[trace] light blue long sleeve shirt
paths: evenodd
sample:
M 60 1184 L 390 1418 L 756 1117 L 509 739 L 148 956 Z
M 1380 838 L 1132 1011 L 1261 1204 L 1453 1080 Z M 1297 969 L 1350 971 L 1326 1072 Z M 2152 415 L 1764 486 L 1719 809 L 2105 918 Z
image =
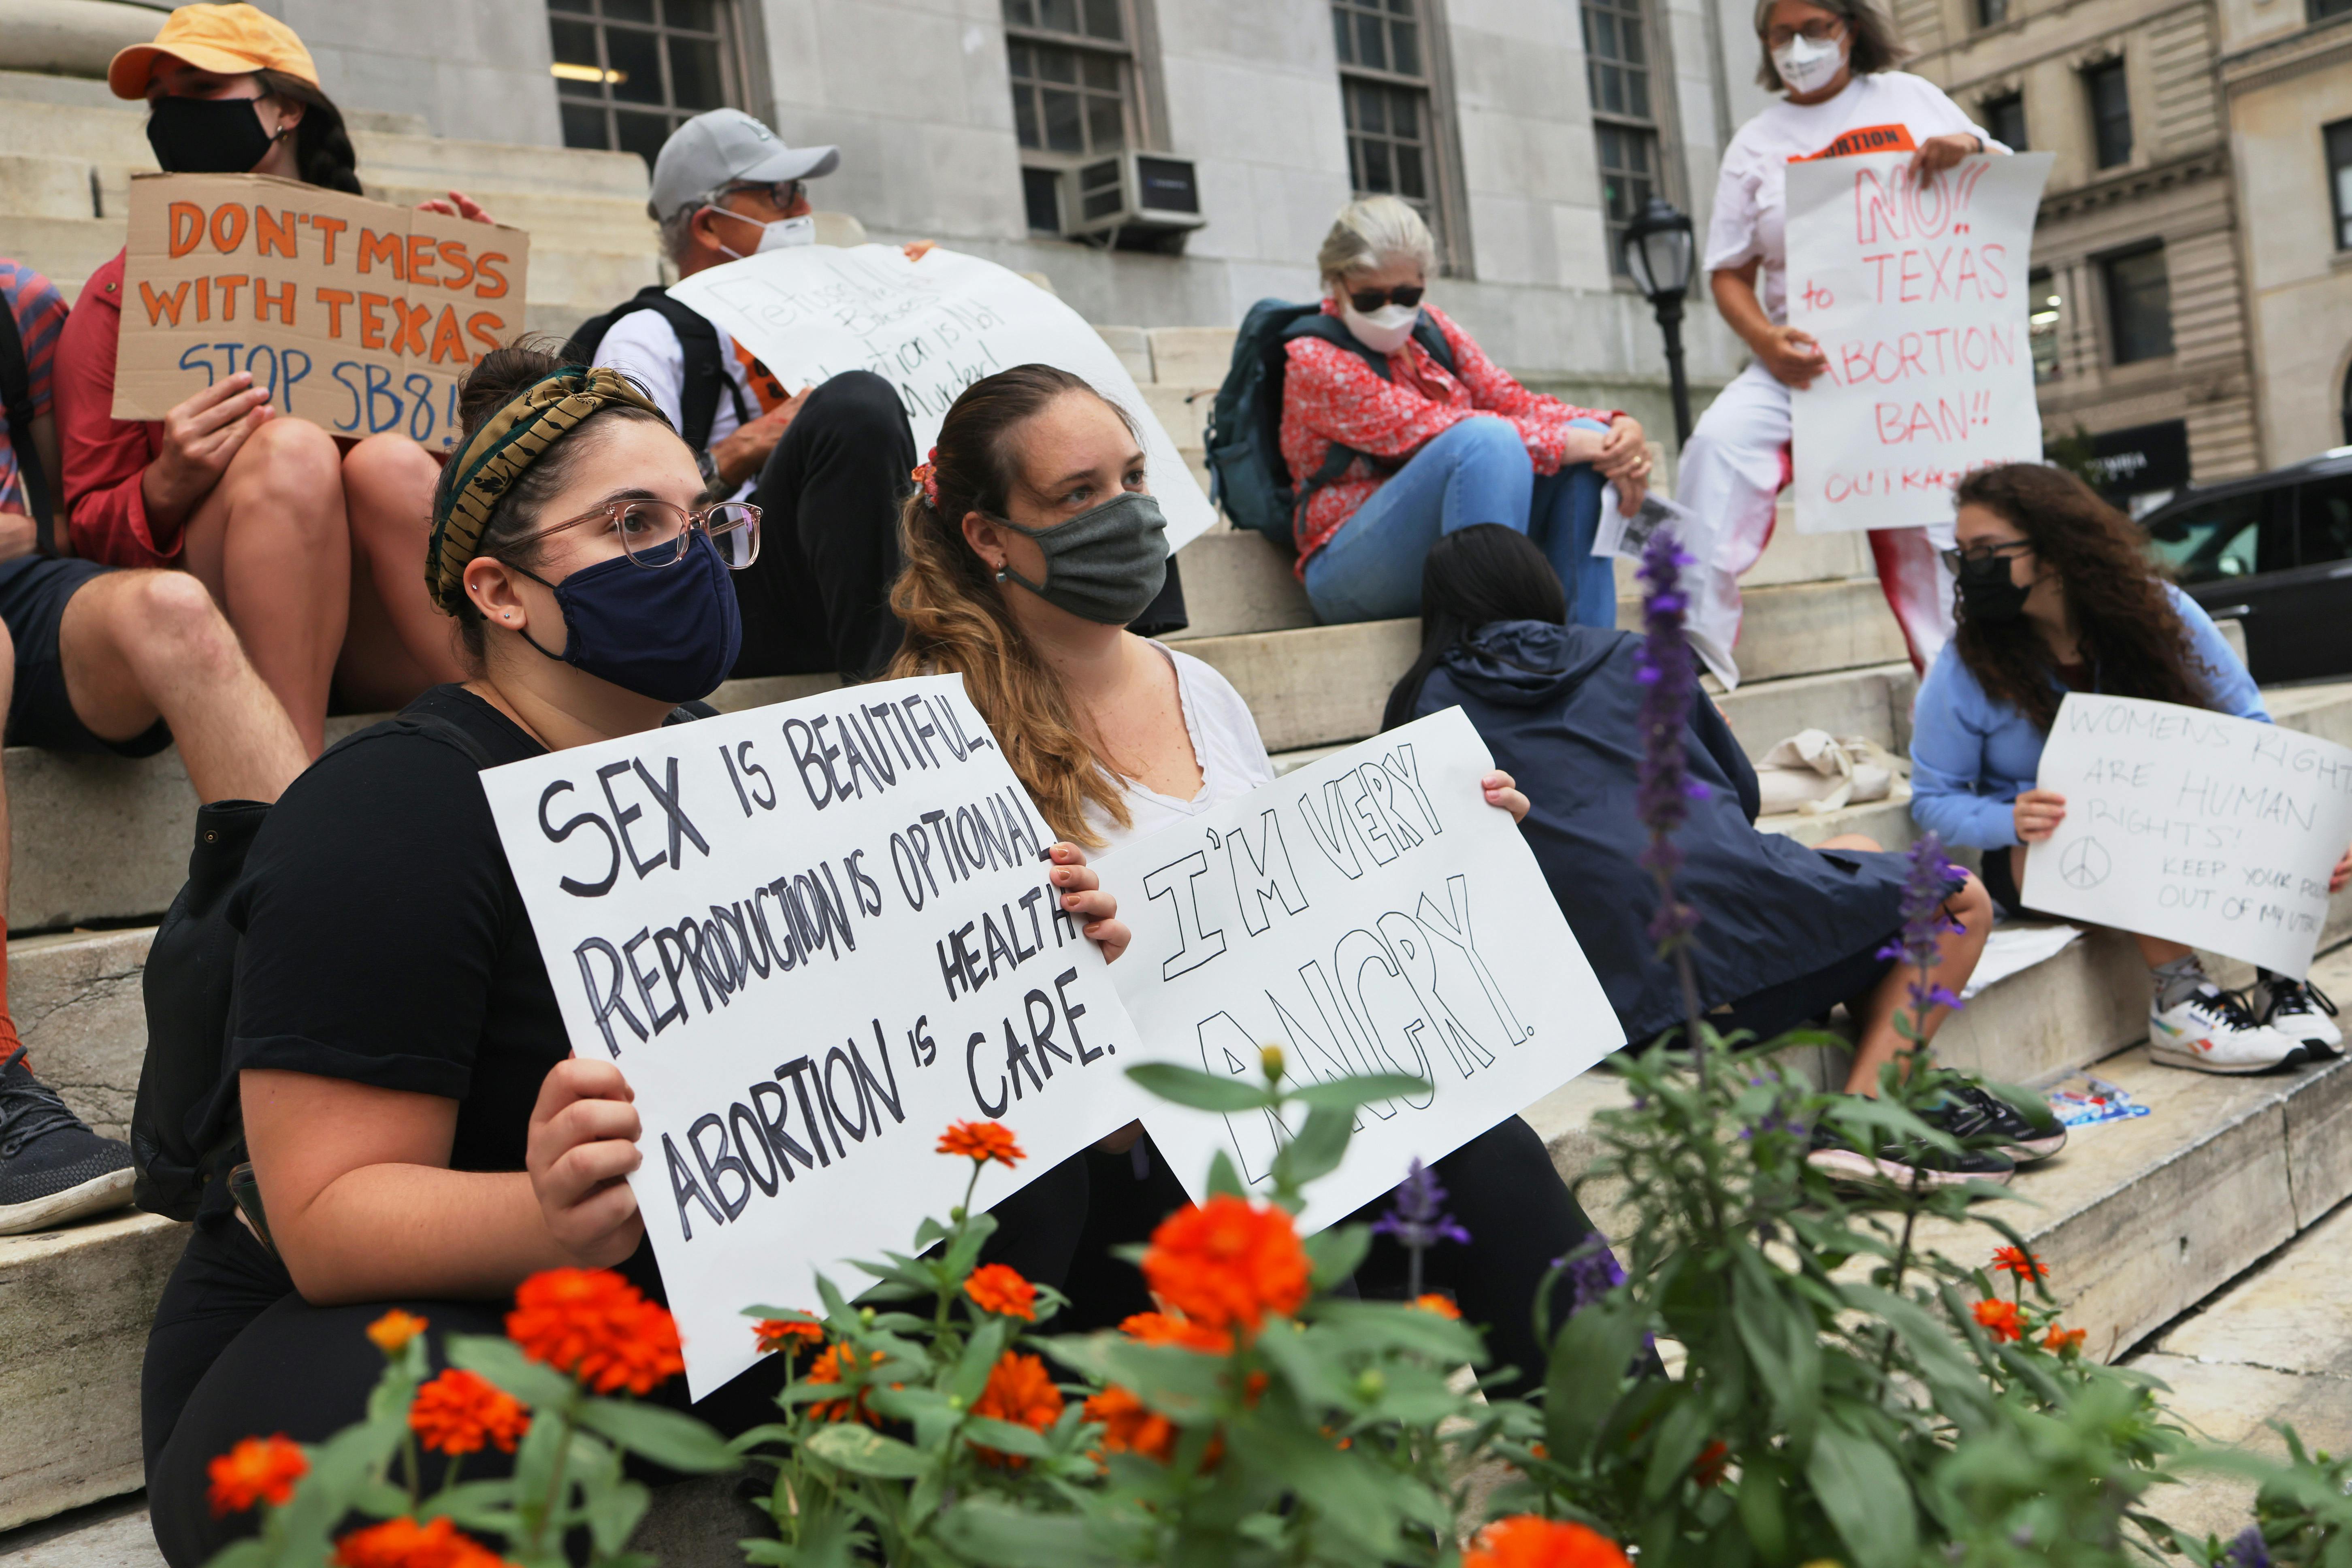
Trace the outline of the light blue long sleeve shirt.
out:
M 1912 741 L 1912 815 L 1920 827 L 1936 832 L 1947 845 L 1990 849 L 2018 843 L 2012 807 L 2018 794 L 2034 787 L 2046 734 L 2015 706 L 1989 698 L 1951 644 L 1946 647 L 1925 679 L 1916 703 Z M 2270 717 L 2252 677 L 2200 605 L 2169 584 L 2166 588 L 2189 636 L 2194 654 L 2213 674 L 2212 707 L 2220 712 L 2268 723 Z

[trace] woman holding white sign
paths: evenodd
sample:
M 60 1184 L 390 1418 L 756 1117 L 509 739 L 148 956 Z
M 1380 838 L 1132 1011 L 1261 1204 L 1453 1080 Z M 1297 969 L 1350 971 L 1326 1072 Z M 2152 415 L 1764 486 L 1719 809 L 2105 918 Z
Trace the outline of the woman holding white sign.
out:
M 2035 784 L 2043 744 L 2067 690 L 2148 699 L 2269 722 L 2254 682 L 2200 605 L 2158 574 L 2145 553 L 2141 531 L 2074 475 L 2040 464 L 2012 464 L 1974 472 L 1957 486 L 1958 632 L 1922 685 L 1913 721 L 1913 816 L 1948 843 L 1983 849 L 1983 881 L 2004 910 L 2020 913 L 2026 846 L 2048 838 L 2066 815 L 2065 798 Z M 2329 1057 L 2342 1045 L 2330 1002 L 2305 984 L 2262 971 L 2251 999 L 2221 989 L 2205 973 L 2196 952 L 2186 944 L 2135 932 L 2134 939 L 2151 971 L 2150 1056 L 2160 1063 L 2214 1073 L 2255 1073 L 2308 1056 Z M 2352 879 L 2352 849 L 2329 873 L 2331 893 Z
M 126 288 L 124 256 L 91 274 L 65 328 L 59 350 L 58 402 L 66 506 L 58 543 L 63 552 L 119 567 L 181 567 L 201 579 L 236 630 L 256 668 L 287 710 L 313 757 L 322 750 L 331 689 L 360 711 L 394 708 L 430 684 L 463 678 L 447 627 L 421 591 L 423 528 L 438 469 L 423 445 L 394 430 L 347 443 L 272 405 L 271 386 L 240 369 L 181 402 L 159 423 L 112 417 Z M 248 5 L 195 5 L 171 13 L 154 42 L 121 50 L 109 69 L 113 93 L 149 105 L 148 141 L 168 174 L 261 174 L 360 195 L 352 144 L 307 49 L 289 26 Z M 457 192 L 421 205 L 448 216 L 491 221 L 479 206 Z
M 757 557 L 760 512 L 745 503 L 698 504 L 704 483 L 691 452 L 642 390 L 620 375 L 512 347 L 488 355 L 460 393 L 465 437 L 436 500 L 432 589 L 475 666 L 467 682 L 434 689 L 399 718 L 347 740 L 290 786 L 252 840 L 236 896 L 236 987 L 207 1144 L 241 1121 L 249 1163 L 208 1183 L 188 1247 L 160 1301 L 144 1363 L 143 1422 L 152 1518 L 168 1563 L 194 1568 L 253 1519 L 217 1520 L 205 1504 L 206 1463 L 245 1435 L 278 1431 L 315 1442 L 357 1420 L 383 1363 L 362 1330 L 394 1304 L 428 1320 L 430 1334 L 500 1332 L 506 1299 L 534 1271 L 567 1266 L 617 1268 L 657 1300 L 662 1287 L 626 1175 L 642 1163 L 632 1090 L 610 1059 L 575 1058 L 478 771 L 699 716 L 677 706 L 713 687 L 737 655 L 740 631 L 730 575 Z M 1051 878 L 1086 932 L 1115 954 L 1128 937 L 1079 851 L 1060 844 Z M 739 1431 L 766 1415 L 786 1368 L 774 1360 L 696 1406 L 714 1426 Z M 469 1476 L 512 1461 L 493 1451 L 468 1458 Z
M 1790 476 L 1791 390 L 1807 388 L 1827 367 L 1818 342 L 1786 322 L 1786 166 L 1793 162 L 1864 153 L 1912 152 L 1912 178 L 1932 175 L 1977 153 L 2006 153 L 1935 84 L 1894 68 L 1908 53 L 1871 0 L 1759 0 L 1754 25 L 1762 54 L 1757 80 L 1784 97 L 1738 130 L 1723 157 L 1704 260 L 1717 310 L 1751 350 L 1750 364 L 1718 395 L 1693 432 L 1678 460 L 1675 500 L 1717 530 L 1712 543 L 1690 541 L 1705 565 L 1689 622 L 1694 640 L 1710 669 L 1729 687 L 1739 679 L 1733 650 L 1741 622 L 1738 577 L 1756 564 L 1772 533 L 1778 494 Z M 1924 671 L 1949 636 L 1948 590 L 1926 529 L 1872 530 L 1869 538 L 1882 588 L 1904 634 L 1914 666 Z
M 1142 448 L 1124 412 L 1069 372 L 1032 363 L 973 383 L 950 409 L 901 525 L 908 565 L 892 597 L 908 636 L 892 675 L 957 671 L 1049 826 L 1074 843 L 1116 846 L 1188 821 L 1276 777 L 1248 707 L 1231 685 L 1205 662 L 1123 629 L 1157 591 L 1166 558 L 1159 510 L 1147 488 Z M 1473 1243 L 1431 1253 L 1428 1280 L 1453 1292 L 1465 1317 L 1484 1325 L 1498 1364 L 1539 1369 L 1548 1358 L 1530 1324 L 1537 1288 L 1554 1263 L 1593 1234 L 1533 1130 L 1515 1115 L 1433 1164 Z M 1076 1325 L 1111 1321 L 1150 1305 L 1134 1268 L 1107 1258 L 1108 1247 L 1139 1240 L 1187 1196 L 1137 1127 L 1115 1135 L 1065 1172 L 1070 1272 L 1063 1280 Z M 1382 1237 L 1356 1278 L 1368 1293 L 1402 1294 L 1402 1251 Z M 1480 781 L 1486 803 L 1523 818 L 1528 804 L 1507 773 Z M 1049 1217 L 1024 1205 L 1024 1220 L 1042 1226 Z M 1570 1292 L 1553 1298 L 1564 1316 Z

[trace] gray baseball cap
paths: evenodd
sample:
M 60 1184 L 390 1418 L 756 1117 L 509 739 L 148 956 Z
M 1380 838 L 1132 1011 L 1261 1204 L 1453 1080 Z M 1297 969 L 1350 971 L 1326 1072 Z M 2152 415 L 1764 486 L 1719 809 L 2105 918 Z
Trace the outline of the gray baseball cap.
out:
M 819 176 L 834 172 L 840 159 L 835 146 L 790 148 L 765 125 L 741 110 L 727 108 L 708 111 L 684 122 L 666 142 L 655 163 L 647 211 L 658 222 L 717 188 L 734 183 L 761 184 Z

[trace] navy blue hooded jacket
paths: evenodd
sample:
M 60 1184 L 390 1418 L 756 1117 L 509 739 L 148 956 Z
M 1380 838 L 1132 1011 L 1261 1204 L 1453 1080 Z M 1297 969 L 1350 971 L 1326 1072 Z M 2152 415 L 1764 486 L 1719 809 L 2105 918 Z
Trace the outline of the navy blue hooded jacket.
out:
M 1631 1041 L 1642 1046 L 1682 1018 L 1678 983 L 1645 932 L 1660 903 L 1654 879 L 1637 863 L 1648 839 L 1635 807 L 1641 745 L 1638 637 L 1618 631 L 1519 621 L 1487 624 L 1433 666 L 1414 705 L 1416 717 L 1458 704 L 1533 805 L 1522 832 Z M 1816 850 L 1752 826 L 1759 798 L 1755 772 L 1713 703 L 1696 701 L 1685 741 L 1689 777 L 1708 786 L 1675 838 L 1686 859 L 1675 883 L 1680 897 L 1701 913 L 1693 952 L 1702 1006 L 1714 1008 L 1884 944 L 1897 929 L 1906 858 L 1898 854 Z

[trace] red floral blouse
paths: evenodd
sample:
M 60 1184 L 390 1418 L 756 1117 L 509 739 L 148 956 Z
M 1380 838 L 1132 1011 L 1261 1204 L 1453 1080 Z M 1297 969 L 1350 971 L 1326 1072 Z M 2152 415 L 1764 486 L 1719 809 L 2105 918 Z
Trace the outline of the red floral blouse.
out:
M 1354 352 L 1318 338 L 1289 341 L 1279 445 L 1296 486 L 1318 472 L 1333 442 L 1380 458 L 1402 459 L 1458 421 L 1477 414 L 1500 415 L 1520 430 L 1537 474 L 1555 474 L 1562 464 L 1569 422 L 1580 417 L 1611 423 L 1616 412 L 1582 408 L 1530 391 L 1491 362 L 1471 338 L 1434 306 L 1423 306 L 1449 343 L 1456 369 L 1450 374 L 1413 339 L 1389 358 L 1391 380 L 1383 380 Z M 1310 499 L 1297 524 L 1299 575 L 1308 557 L 1330 539 L 1386 479 L 1361 457 Z M 1323 312 L 1339 315 L 1337 301 L 1326 299 Z

